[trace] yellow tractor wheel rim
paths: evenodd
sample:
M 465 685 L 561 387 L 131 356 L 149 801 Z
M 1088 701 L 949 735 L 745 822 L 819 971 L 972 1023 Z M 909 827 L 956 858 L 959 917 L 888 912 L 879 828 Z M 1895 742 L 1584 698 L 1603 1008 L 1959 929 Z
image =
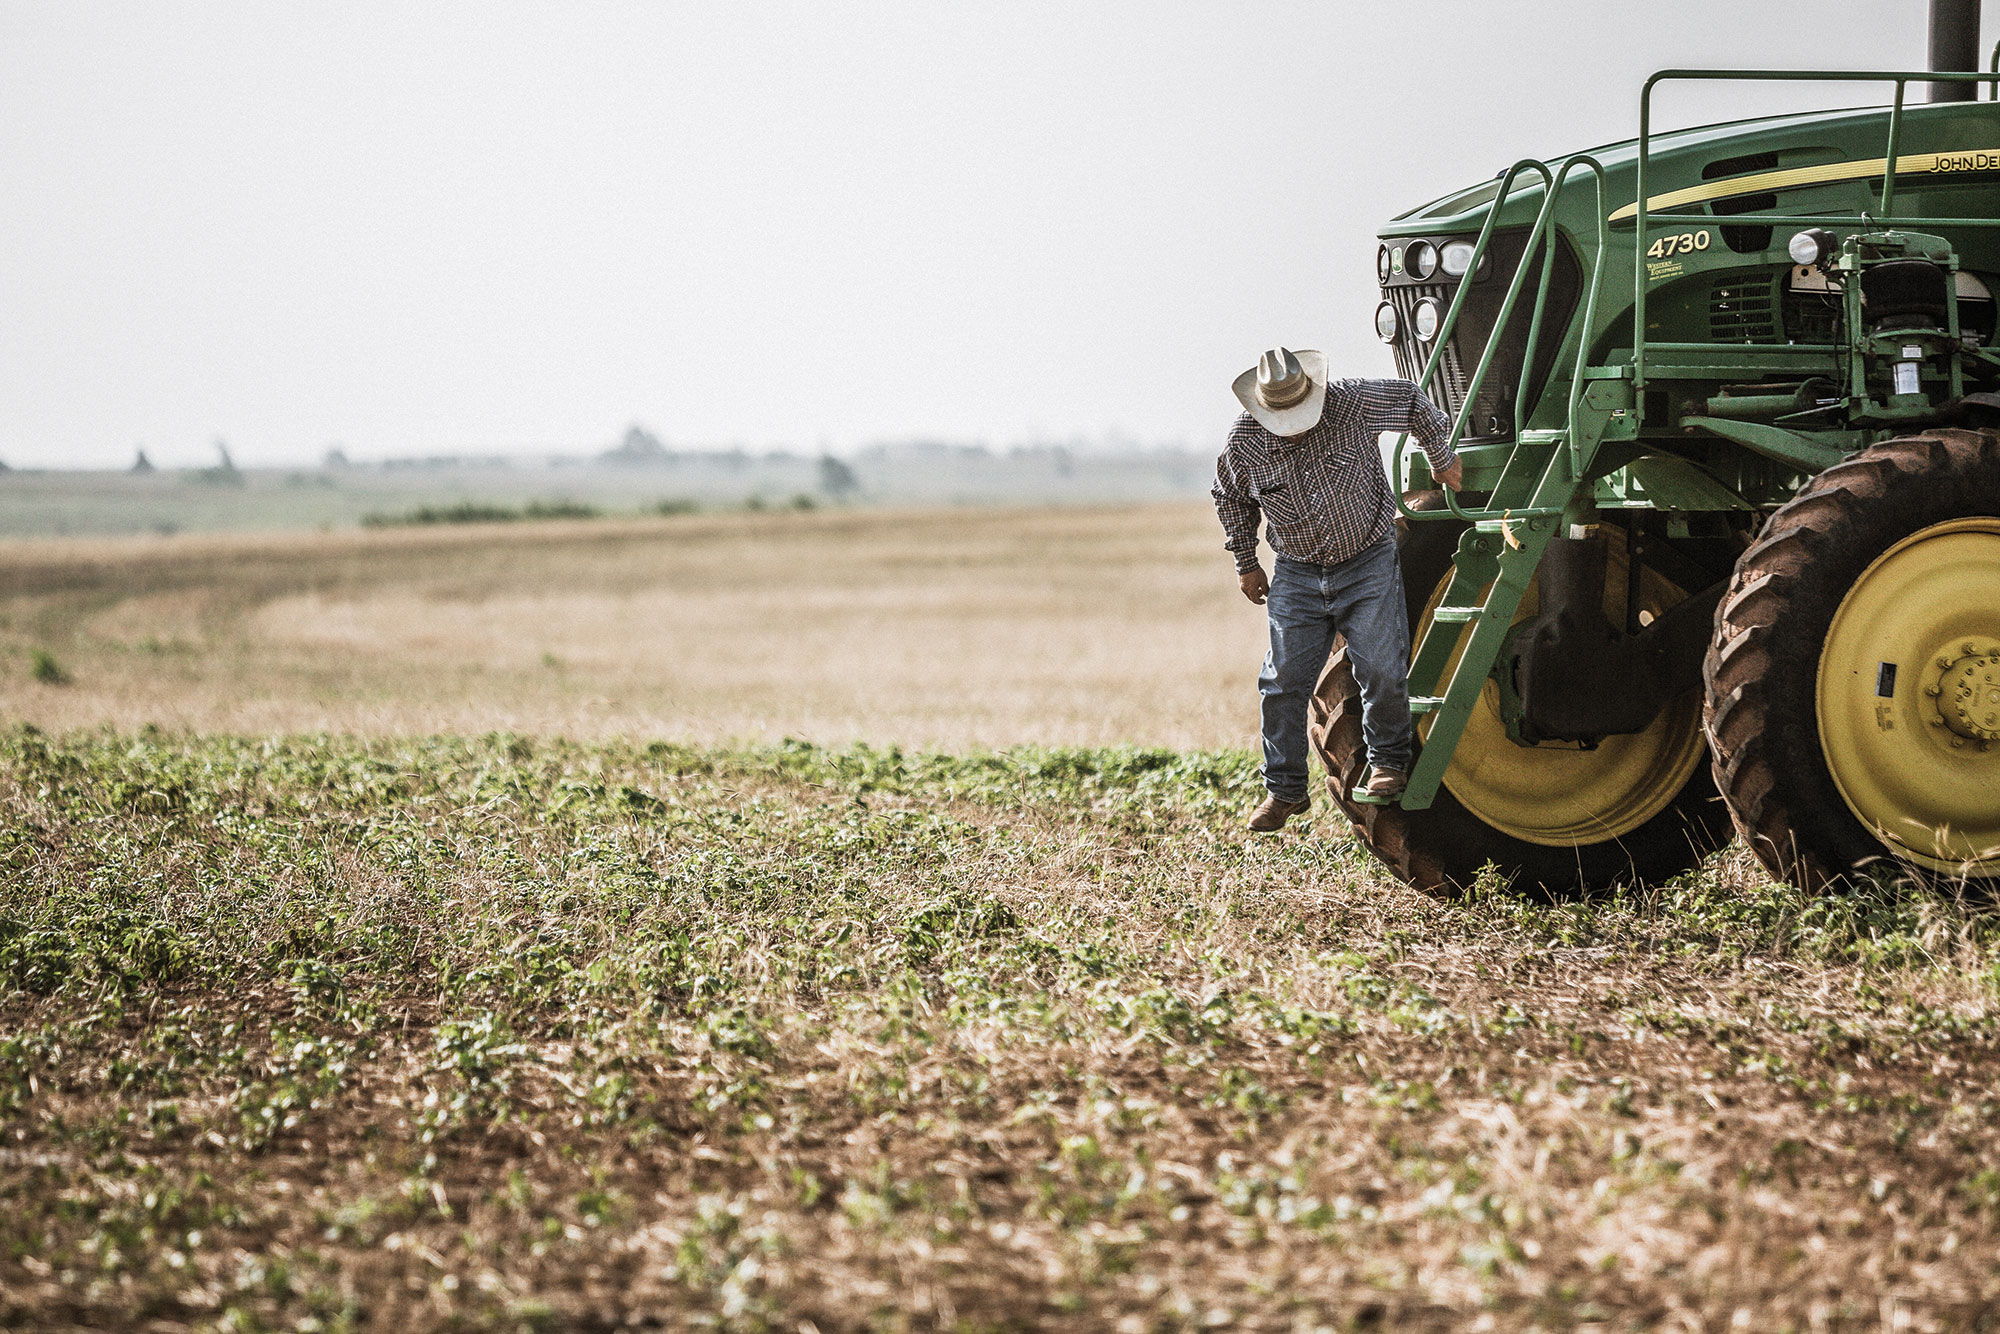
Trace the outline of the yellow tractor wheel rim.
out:
M 2000 518 L 1976 517 L 1931 526 L 1902 540 L 1873 562 L 1845 595 L 1832 621 L 1817 673 L 1816 706 L 1823 753 L 1841 795 L 1854 815 L 1896 855 L 1935 871 L 1977 878 L 2000 877 Z
M 1643 732 L 1606 736 L 1593 751 L 1561 743 L 1530 747 L 1517 744 L 1506 735 L 1497 684 L 1486 680 L 1442 781 L 1451 794 L 1477 818 L 1507 835 L 1533 844 L 1563 847 L 1609 841 L 1631 832 L 1664 810 L 1682 790 L 1705 756 L 1699 691 L 1683 691 Z M 1605 615 L 1615 624 L 1623 623 L 1628 562 L 1622 534 L 1613 530 L 1608 539 L 1605 584 Z M 1687 595 L 1652 569 L 1642 567 L 1639 594 L 1642 621 L 1650 621 Z M 1415 633 L 1419 641 L 1449 586 L 1448 574 L 1431 593 Z M 1531 585 L 1514 620 L 1518 623 L 1538 611 L 1538 591 Z M 1450 680 L 1469 637 L 1469 629 L 1462 634 L 1441 679 Z M 1425 715 L 1419 731 L 1427 736 L 1433 716 Z

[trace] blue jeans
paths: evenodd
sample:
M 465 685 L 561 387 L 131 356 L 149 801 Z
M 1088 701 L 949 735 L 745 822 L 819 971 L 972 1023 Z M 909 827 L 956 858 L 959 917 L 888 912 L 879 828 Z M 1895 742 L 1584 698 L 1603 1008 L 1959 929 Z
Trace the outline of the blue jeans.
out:
M 1335 635 L 1344 635 L 1363 704 L 1363 735 L 1372 767 L 1408 772 L 1413 757 L 1414 735 L 1408 699 L 1409 636 L 1405 596 L 1393 536 L 1334 566 L 1321 566 L 1280 557 L 1276 560 L 1267 605 L 1271 646 L 1260 677 L 1265 785 L 1272 796 L 1291 803 L 1306 800 L 1308 788 L 1308 703 L 1332 650 Z

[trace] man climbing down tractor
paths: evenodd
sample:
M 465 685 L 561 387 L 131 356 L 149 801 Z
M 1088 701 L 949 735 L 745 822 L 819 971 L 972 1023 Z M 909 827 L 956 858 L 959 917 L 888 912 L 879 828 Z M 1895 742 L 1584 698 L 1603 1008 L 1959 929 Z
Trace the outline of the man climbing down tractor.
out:
M 1395 539 L 1395 510 L 1377 440 L 1384 433 L 1412 433 L 1421 442 L 1438 480 L 1456 489 L 1461 469 L 1449 440 L 1452 423 L 1407 380 L 1345 380 L 1330 382 L 1322 353 L 1277 348 L 1233 383 L 1244 409 L 1219 457 L 1212 495 L 1246 598 L 1269 607 L 1270 647 L 1260 679 L 1266 797 L 1247 823 L 1253 831 L 1274 831 L 1308 808 L 1308 707 L 1337 635 L 1344 636 L 1360 692 L 1370 774 L 1355 799 L 1387 802 L 1402 793 L 1415 746 L 1406 684 L 1410 636 Z M 1256 555 L 1260 514 L 1276 560 L 1268 579 Z

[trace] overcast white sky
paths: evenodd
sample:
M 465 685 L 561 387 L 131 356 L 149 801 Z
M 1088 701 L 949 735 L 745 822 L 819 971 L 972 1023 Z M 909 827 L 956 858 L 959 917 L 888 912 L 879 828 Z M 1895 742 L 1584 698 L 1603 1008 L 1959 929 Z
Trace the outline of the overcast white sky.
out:
M 1633 134 L 1639 82 L 1673 64 L 1923 67 L 1924 0 L 1709 0 L 1234 4 L 1128 3 L 343 3 L 0 2 L 0 456 L 15 466 L 120 466 L 140 443 L 161 463 L 207 462 L 220 435 L 243 463 L 309 462 L 336 441 L 357 457 L 450 450 L 521 452 L 602 447 L 637 420 L 675 443 L 841 448 L 914 434 L 998 443 L 1085 436 L 1210 445 L 1235 415 L 1226 381 L 1271 342 L 1327 348 L 1342 374 L 1388 374 L 1388 353 L 1372 337 L 1374 229 L 1390 216 L 1507 165 Z M 1670 95 L 1668 118 L 1685 124 L 1782 107 L 1783 92 L 1707 88 Z M 1985 0 L 1983 49 L 2000 37 L 2000 0 Z

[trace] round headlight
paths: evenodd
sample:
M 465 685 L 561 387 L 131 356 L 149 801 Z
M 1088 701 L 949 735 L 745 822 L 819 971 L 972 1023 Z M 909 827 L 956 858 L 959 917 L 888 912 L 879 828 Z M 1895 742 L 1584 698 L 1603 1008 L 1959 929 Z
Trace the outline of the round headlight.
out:
M 1447 276 L 1457 277 L 1462 276 L 1470 269 L 1475 248 L 1473 242 L 1455 241 L 1443 245 L 1441 252 L 1441 268 Z
M 1417 304 L 1413 312 L 1413 329 L 1418 339 L 1428 343 L 1435 337 L 1442 322 L 1443 314 L 1442 308 L 1436 300 L 1427 298 Z
M 1818 265 L 1831 256 L 1839 243 L 1832 233 L 1820 228 L 1810 228 L 1793 235 L 1788 245 L 1788 253 L 1795 264 L 1806 266 Z
M 1386 301 L 1378 305 L 1375 315 L 1375 327 L 1378 337 L 1386 343 L 1394 341 L 1400 330 L 1400 322 L 1394 307 Z
M 1378 281 L 1386 284 L 1391 274 L 1391 264 L 1389 248 L 1385 245 L 1378 247 L 1377 265 Z
M 1404 256 L 1404 267 L 1409 276 L 1420 281 L 1428 278 L 1436 271 L 1438 256 L 1436 248 L 1427 241 L 1412 242 L 1406 249 Z

